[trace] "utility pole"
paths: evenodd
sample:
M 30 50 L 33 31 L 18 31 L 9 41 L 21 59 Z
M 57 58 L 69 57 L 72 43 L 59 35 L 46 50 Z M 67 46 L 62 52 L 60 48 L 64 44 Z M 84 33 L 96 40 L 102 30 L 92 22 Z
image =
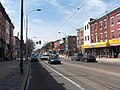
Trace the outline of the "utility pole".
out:
M 21 60 L 20 61 L 20 73 L 23 74 L 23 0 L 21 0 L 21 31 L 20 29 L 21 33 L 20 39 L 21 37 L 20 46 L 20 52 L 21 50 L 20 56 Z

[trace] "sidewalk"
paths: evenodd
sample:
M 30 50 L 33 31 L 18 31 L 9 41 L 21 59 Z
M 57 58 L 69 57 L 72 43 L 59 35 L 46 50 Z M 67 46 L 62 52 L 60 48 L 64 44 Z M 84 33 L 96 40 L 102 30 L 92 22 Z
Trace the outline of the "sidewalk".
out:
M 0 74 L 0 90 L 24 90 L 24 86 L 26 82 L 26 79 L 29 67 L 29 63 L 27 63 L 23 62 L 24 69 L 24 73 L 22 74 L 20 74 L 19 65 L 20 61 L 18 60 L 13 60 L 11 61 L 0 61 L 0 71 L 1 69 Z
M 120 65 L 120 58 L 97 58 L 95 59 L 99 62 L 106 62 L 115 63 L 119 63 Z

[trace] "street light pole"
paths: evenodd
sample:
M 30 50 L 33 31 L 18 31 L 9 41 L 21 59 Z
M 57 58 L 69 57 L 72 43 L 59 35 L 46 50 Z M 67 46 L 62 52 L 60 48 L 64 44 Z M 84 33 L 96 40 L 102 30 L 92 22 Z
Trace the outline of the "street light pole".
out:
M 32 12 L 37 11 L 41 11 L 41 9 L 36 9 L 29 11 L 26 16 L 26 60 L 28 60 L 28 15 Z
M 20 61 L 20 73 L 23 74 L 23 0 L 21 0 L 21 31 L 20 29 L 21 33 L 20 39 L 21 37 L 20 46 L 20 52 L 21 50 L 20 56 L 21 60 Z
M 67 55 L 66 49 L 67 45 L 66 41 L 67 35 L 63 32 L 57 32 L 60 33 L 64 34 L 65 38 L 65 47 L 64 45 L 65 53 L 65 59 Z

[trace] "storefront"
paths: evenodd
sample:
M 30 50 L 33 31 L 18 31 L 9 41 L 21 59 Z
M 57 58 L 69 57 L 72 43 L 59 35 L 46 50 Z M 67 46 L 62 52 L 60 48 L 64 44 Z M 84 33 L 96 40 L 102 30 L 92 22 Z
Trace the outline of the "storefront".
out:
M 120 57 L 120 39 L 112 39 L 114 40 L 109 40 L 109 44 L 111 53 L 110 52 L 111 56 L 111 57 L 116 58 Z
M 85 54 L 91 54 L 95 56 L 100 58 L 105 57 L 109 57 L 109 42 L 99 42 L 97 43 L 92 43 L 88 45 L 82 45 L 82 48 L 85 49 Z
M 101 57 L 112 58 L 120 58 L 120 39 L 112 39 L 114 40 L 110 40 L 107 42 L 103 42 L 93 43 L 88 45 L 84 45 L 80 46 L 82 47 L 83 50 L 84 48 L 84 54 L 88 54 L 89 53 L 96 56 L 96 57 L 103 58 Z

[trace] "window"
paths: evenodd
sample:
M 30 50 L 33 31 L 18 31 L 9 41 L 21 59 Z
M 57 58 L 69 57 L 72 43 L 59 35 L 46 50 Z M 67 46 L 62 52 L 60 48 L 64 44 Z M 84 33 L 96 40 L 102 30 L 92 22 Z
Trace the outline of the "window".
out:
M 104 28 L 108 27 L 107 26 L 107 21 L 105 19 L 104 24 Z
M 104 33 L 105 40 L 107 40 L 107 32 Z
M 98 42 L 98 37 L 96 32 L 95 36 L 96 38 L 96 42 Z
M 87 29 L 89 29 L 89 25 L 87 25 Z
M 85 41 L 87 41 L 86 36 L 85 37 Z
M 102 20 L 100 23 L 100 29 L 102 29 Z
M 89 35 L 88 37 L 88 42 L 89 40 Z
M 95 26 L 94 24 L 95 27 L 95 31 L 97 28 L 97 24 L 95 22 Z
M 114 31 L 111 32 L 112 36 L 112 39 L 114 39 Z
M 118 38 L 120 38 L 120 28 L 118 31 Z
M 86 29 L 86 24 L 85 26 L 85 31 Z
M 114 25 L 114 18 L 111 18 L 111 25 Z
M 100 35 L 100 41 L 102 41 L 102 32 Z
M 120 15 L 116 16 L 118 17 L 118 23 L 120 23 Z

